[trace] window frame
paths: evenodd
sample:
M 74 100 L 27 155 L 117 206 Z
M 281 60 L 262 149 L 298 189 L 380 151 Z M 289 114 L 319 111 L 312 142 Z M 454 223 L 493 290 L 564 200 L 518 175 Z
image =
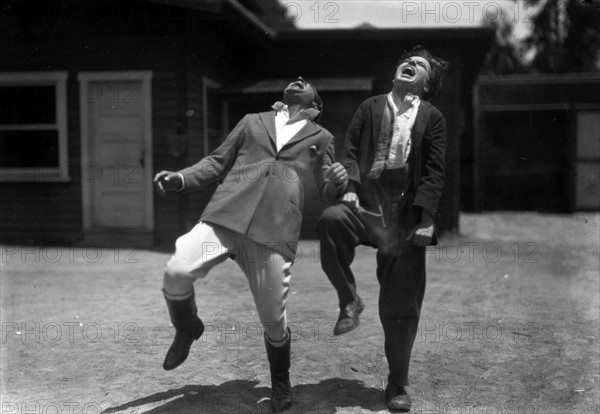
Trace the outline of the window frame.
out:
M 203 76 L 202 79 L 202 119 L 203 141 L 203 157 L 208 155 L 216 148 L 211 148 L 210 137 L 211 133 L 223 133 L 223 120 L 221 120 L 221 128 L 220 130 L 209 127 L 208 117 L 209 112 L 208 103 L 208 96 L 210 92 L 217 90 L 222 87 L 222 84 L 210 78 Z
M 67 104 L 67 87 L 68 71 L 50 71 L 46 72 L 26 72 L 0 73 L 0 88 L 8 86 L 15 87 L 24 86 L 55 86 L 55 106 L 56 114 L 54 124 L 43 124 L 37 123 L 0 125 L 0 130 L 9 131 L 44 129 L 56 129 L 58 136 L 58 165 L 54 167 L 0 167 L 0 182 L 71 182 L 69 174 Z

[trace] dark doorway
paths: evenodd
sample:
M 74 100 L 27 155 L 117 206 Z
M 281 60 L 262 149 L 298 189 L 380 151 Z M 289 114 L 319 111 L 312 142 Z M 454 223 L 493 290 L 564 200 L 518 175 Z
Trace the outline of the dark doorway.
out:
M 484 114 L 486 136 L 483 144 L 484 210 L 531 210 L 549 212 L 565 212 L 571 210 L 573 195 L 573 145 L 575 133 L 568 111 L 537 111 L 488 112 Z

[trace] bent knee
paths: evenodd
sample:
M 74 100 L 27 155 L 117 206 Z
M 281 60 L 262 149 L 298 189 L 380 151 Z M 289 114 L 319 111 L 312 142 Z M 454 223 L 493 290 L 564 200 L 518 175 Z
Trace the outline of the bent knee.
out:
M 183 280 L 193 280 L 200 276 L 191 268 L 185 264 L 173 259 L 171 259 L 167 264 L 165 269 L 164 276 L 165 281 L 168 280 L 174 281 Z
M 319 230 L 323 230 L 328 227 L 335 226 L 342 222 L 346 218 L 347 214 L 346 209 L 348 208 L 340 203 L 339 205 L 331 206 L 325 209 L 322 213 L 317 223 L 317 227 Z

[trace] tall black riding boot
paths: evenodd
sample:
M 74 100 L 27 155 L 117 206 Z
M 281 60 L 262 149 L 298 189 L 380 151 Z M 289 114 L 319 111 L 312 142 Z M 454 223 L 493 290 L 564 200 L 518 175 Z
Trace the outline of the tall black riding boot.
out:
M 195 296 L 193 293 L 189 298 L 179 301 L 172 300 L 165 297 L 171 321 L 176 330 L 175 338 L 166 355 L 163 365 L 164 370 L 172 370 L 184 362 L 188 356 L 190 348 L 194 340 L 198 340 L 205 330 L 204 325 L 197 315 L 197 309 L 195 301 Z
M 291 386 L 289 377 L 291 344 L 291 333 L 288 329 L 284 345 L 280 347 L 276 347 L 270 343 L 265 334 L 265 342 L 268 359 L 270 366 L 272 388 L 271 405 L 272 413 L 280 413 L 291 407 L 292 403 Z

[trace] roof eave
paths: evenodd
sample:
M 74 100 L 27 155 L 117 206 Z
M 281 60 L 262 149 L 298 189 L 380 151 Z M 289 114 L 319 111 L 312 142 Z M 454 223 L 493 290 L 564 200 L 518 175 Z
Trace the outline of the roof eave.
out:
M 334 40 L 375 40 L 398 39 L 400 35 L 405 39 L 420 38 L 440 38 L 462 40 L 471 40 L 475 39 L 484 40 L 492 39 L 495 33 L 493 28 L 481 26 L 476 27 L 431 27 L 425 28 L 419 27 L 403 28 L 347 29 L 312 29 L 290 30 L 282 30 L 277 33 L 277 40 L 282 40 L 287 41 L 313 39 Z

